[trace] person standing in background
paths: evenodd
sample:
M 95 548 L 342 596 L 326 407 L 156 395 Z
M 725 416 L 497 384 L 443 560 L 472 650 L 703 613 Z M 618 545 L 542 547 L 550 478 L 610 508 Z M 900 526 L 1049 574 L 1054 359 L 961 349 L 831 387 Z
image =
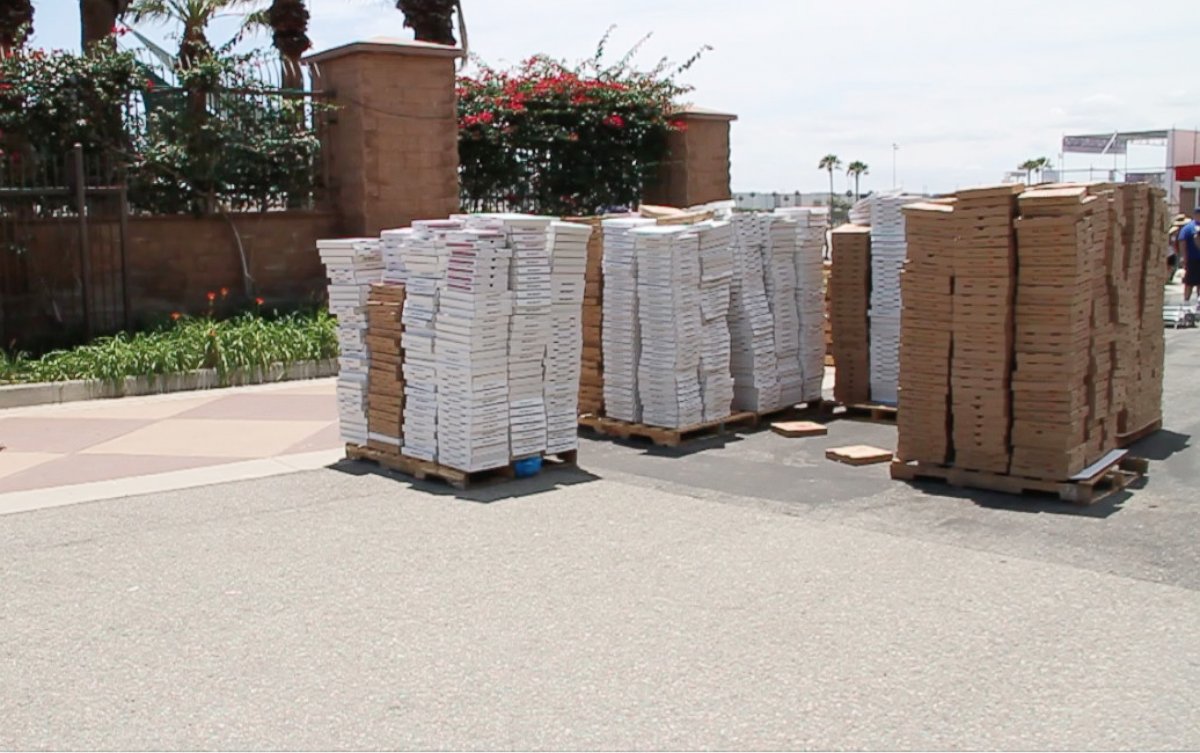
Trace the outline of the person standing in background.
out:
M 1184 302 L 1189 303 L 1194 289 L 1200 286 L 1200 239 L 1198 235 L 1200 231 L 1200 206 L 1193 211 L 1193 219 L 1182 227 L 1179 232 L 1176 243 L 1176 252 L 1184 267 Z

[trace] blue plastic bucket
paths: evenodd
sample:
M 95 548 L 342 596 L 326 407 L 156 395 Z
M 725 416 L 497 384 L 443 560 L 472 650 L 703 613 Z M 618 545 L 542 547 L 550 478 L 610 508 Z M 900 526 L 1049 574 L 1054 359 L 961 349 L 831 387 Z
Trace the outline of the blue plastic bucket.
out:
M 541 472 L 542 464 L 542 458 L 539 456 L 522 459 L 515 461 L 513 466 L 515 478 L 526 478 L 534 476 Z

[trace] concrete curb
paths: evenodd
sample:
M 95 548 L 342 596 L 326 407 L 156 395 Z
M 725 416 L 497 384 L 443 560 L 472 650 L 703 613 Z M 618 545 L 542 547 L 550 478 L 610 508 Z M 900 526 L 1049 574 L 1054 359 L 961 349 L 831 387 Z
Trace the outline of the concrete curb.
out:
M 231 372 L 223 384 L 215 369 L 204 369 L 182 374 L 159 375 L 153 378 L 143 377 L 128 377 L 117 383 L 100 380 L 84 380 L 0 386 L 0 409 L 15 408 L 90 400 L 151 395 L 330 377 L 338 375 L 338 363 L 336 359 L 305 361 L 286 365 L 277 364 L 265 370 L 254 369 Z

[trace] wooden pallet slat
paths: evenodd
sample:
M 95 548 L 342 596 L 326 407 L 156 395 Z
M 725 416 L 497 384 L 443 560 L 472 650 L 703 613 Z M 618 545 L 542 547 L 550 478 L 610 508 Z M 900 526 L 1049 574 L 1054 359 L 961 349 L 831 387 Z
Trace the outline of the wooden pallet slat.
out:
M 1123 449 L 1127 448 L 1136 443 L 1160 431 L 1163 427 L 1163 421 L 1159 419 L 1140 429 L 1128 432 L 1117 437 L 1117 447 Z
M 347 459 L 374 463 L 393 472 L 400 473 L 419 481 L 434 480 L 443 482 L 456 489 L 466 490 L 484 483 L 515 479 L 515 472 L 511 463 L 503 467 L 481 471 L 469 472 L 432 462 L 389 452 L 383 452 L 364 446 L 349 444 L 345 447 Z M 573 466 L 577 464 L 577 450 L 542 456 L 544 466 Z
M 840 405 L 832 402 L 829 407 L 829 414 L 841 418 L 856 419 L 881 423 L 895 423 L 898 418 L 898 407 L 884 404 L 868 403 L 859 403 Z
M 1125 451 L 1113 451 L 1095 464 L 1068 481 L 1058 481 L 967 470 L 959 468 L 899 461 L 893 461 L 890 468 L 892 478 L 906 482 L 933 481 L 945 483 L 953 487 L 975 489 L 1014 495 L 1052 495 L 1062 501 L 1080 505 L 1090 505 L 1126 488 L 1132 482 L 1146 475 L 1149 463 L 1143 458 L 1129 457 Z
M 661 427 L 623 421 L 607 417 L 591 415 L 579 416 L 579 425 L 587 428 L 603 436 L 626 440 L 635 438 L 648 440 L 657 446 L 676 447 L 690 440 L 723 434 L 733 428 L 754 428 L 759 420 L 758 414 L 750 412 L 738 412 L 721 419 L 678 428 Z

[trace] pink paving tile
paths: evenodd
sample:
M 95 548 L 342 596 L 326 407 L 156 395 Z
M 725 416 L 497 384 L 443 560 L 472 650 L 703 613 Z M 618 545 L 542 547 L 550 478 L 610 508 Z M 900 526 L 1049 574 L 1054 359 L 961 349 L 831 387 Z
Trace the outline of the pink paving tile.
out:
M 0 419 L 0 443 L 17 452 L 72 453 L 122 436 L 151 424 L 151 420 L 131 419 L 60 417 L 13 417 Z
M 333 449 L 344 448 L 346 443 L 341 437 L 338 424 L 334 422 L 314 434 L 284 450 L 281 454 L 286 455 Z
M 165 456 L 82 454 L 49 461 L 24 471 L 0 479 L 0 493 L 32 490 L 148 475 L 237 462 L 240 458 L 208 458 Z
M 159 456 L 237 458 L 243 459 L 264 458 L 279 455 L 286 449 L 325 428 L 330 421 L 286 421 L 219 419 L 195 419 L 173 418 L 156 422 L 108 442 L 91 447 L 83 452 L 90 454 L 117 454 L 138 456 L 151 455 Z
M 334 421 L 338 418 L 336 398 L 334 394 L 325 395 L 281 394 L 273 392 L 259 392 L 230 395 L 222 397 L 178 414 L 174 418 L 187 419 L 216 419 L 294 421 Z

